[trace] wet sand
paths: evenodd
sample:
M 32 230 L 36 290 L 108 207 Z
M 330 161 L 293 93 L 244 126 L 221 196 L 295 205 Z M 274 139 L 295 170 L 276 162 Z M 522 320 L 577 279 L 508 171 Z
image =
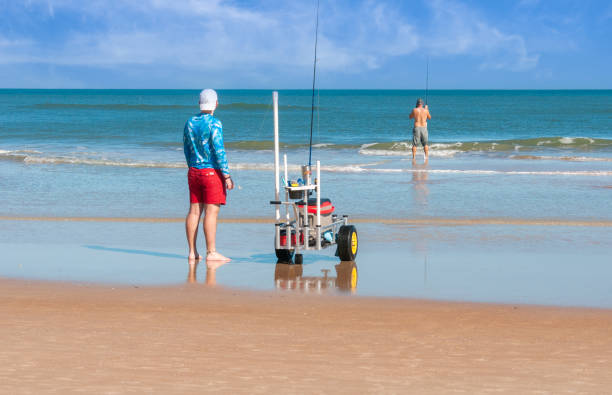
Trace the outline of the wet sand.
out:
M 201 283 L 172 287 L 115 287 L 0 279 L 0 308 L 3 324 L 0 328 L 0 393 L 97 392 L 200 393 L 204 392 L 247 393 L 357 393 L 372 392 L 399 393 L 501 392 L 508 393 L 608 393 L 612 387 L 610 364 L 612 360 L 612 310 L 437 302 L 402 299 L 318 296 L 280 292 L 254 292 L 208 287 Z
M 359 223 L 358 227 L 360 244 L 356 267 L 358 274 L 354 293 L 360 296 L 393 297 L 456 301 L 612 308 L 612 268 L 608 263 L 612 239 L 607 227 L 571 226 L 466 225 L 459 226 Z M 183 222 L 167 223 L 95 221 L 0 221 L 0 278 L 139 286 L 170 286 L 184 284 L 188 277 L 187 253 Z M 269 290 L 297 287 L 296 276 L 309 281 L 314 293 L 347 292 L 341 280 L 344 276 L 333 248 L 304 255 L 303 270 L 283 277 L 283 271 L 277 268 L 270 224 L 224 223 L 219 228 L 217 245 L 224 254 L 233 258 L 231 264 L 223 266 L 216 275 L 216 282 L 222 286 L 254 290 Z M 197 272 L 198 282 L 206 282 L 208 272 L 200 265 Z
M 558 226 L 603 227 L 612 227 L 612 221 L 606 220 L 577 220 L 555 219 L 513 218 L 492 218 L 488 217 L 476 218 L 439 218 L 433 217 L 420 219 L 398 218 L 393 219 L 385 218 L 351 218 L 351 223 L 362 223 L 406 225 L 419 225 L 450 226 L 505 225 Z M 184 218 L 129 217 L 33 217 L 11 216 L 0 216 L 0 221 L 16 221 L 91 222 L 115 222 L 138 223 L 174 223 L 185 222 Z M 220 218 L 218 223 L 271 224 L 275 222 L 273 218 L 251 217 L 242 217 L 240 218 Z

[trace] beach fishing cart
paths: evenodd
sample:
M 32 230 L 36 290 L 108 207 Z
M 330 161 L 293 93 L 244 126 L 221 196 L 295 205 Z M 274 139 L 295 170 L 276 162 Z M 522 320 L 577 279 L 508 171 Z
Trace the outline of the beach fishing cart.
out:
M 358 251 L 358 238 L 356 228 L 348 223 L 348 216 L 344 215 L 340 217 L 334 213 L 335 209 L 330 199 L 321 197 L 321 173 L 320 161 L 317 161 L 314 169 L 316 177 L 313 178 L 311 165 L 301 166 L 300 178 L 290 179 L 286 153 L 283 157 L 283 174 L 281 178 L 279 158 L 278 92 L 273 92 L 274 130 L 274 142 L 275 200 L 270 202 L 275 208 L 275 230 L 274 247 L 279 262 L 292 262 L 295 254 L 295 264 L 301 264 L 303 259 L 303 251 L 316 251 L 335 246 L 337 255 L 341 261 L 354 261 Z
M 302 265 L 295 265 L 283 263 L 277 263 L 275 268 L 274 279 L 276 289 L 297 291 L 309 293 L 310 292 L 321 293 L 330 290 L 335 290 L 354 293 L 357 287 L 358 275 L 356 262 L 352 261 L 342 261 L 335 265 L 336 277 L 329 275 L 330 269 L 322 269 L 323 276 L 311 276 L 303 277 L 303 269 Z

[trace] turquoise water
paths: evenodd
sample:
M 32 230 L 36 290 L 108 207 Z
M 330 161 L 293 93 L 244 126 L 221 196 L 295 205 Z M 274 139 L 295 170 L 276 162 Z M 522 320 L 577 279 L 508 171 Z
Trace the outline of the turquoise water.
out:
M 313 159 L 323 162 L 322 187 L 340 212 L 360 217 L 525 217 L 576 219 L 612 219 L 612 91 L 433 91 L 429 93 L 431 159 L 425 165 L 420 152 L 415 165 L 410 160 L 411 125 L 407 115 L 422 91 L 343 91 L 319 91 L 316 98 Z M 120 216 L 175 217 L 184 215 L 187 204 L 186 172 L 182 150 L 182 129 L 187 118 L 197 111 L 197 91 L 169 90 L 0 90 L 0 216 Z M 271 90 L 220 90 L 217 115 L 223 121 L 230 168 L 239 187 L 230 193 L 229 204 L 223 211 L 225 217 L 268 217 L 273 213 L 267 202 L 273 197 Z M 294 172 L 308 160 L 307 145 L 310 121 L 310 91 L 279 91 L 281 143 Z
M 432 91 L 428 97 L 433 118 L 429 126 L 432 158 L 425 164 L 421 151 L 413 164 L 410 151 L 411 129 L 408 113 L 421 91 L 320 91 L 316 99 L 313 159 L 322 161 L 322 194 L 332 199 L 338 213 L 363 218 L 413 219 L 426 218 L 495 218 L 612 221 L 612 91 Z M 0 90 L 0 217 L 183 217 L 188 209 L 186 170 L 182 149 L 182 133 L 185 120 L 197 110 L 198 91 L 28 90 Z M 368 296 L 392 296 L 449 300 L 612 307 L 609 252 L 612 244 L 609 226 L 535 226 L 519 225 L 416 226 L 357 223 L 360 239 L 357 261 L 358 282 L 352 293 Z M 186 258 L 183 223 L 150 223 L 0 220 L 0 277 L 142 285 L 183 283 L 192 278 Z M 274 196 L 271 91 L 219 91 L 220 107 L 216 114 L 223 122 L 229 163 L 237 188 L 231 192 L 220 216 L 272 218 L 274 211 L 269 202 Z M 305 256 L 303 266 L 277 267 L 272 245 L 272 224 L 223 224 L 219 229 L 217 246 L 234 260 L 216 271 L 217 286 L 287 290 L 301 280 L 344 293 L 341 268 L 331 249 Z M 310 115 L 309 91 L 279 91 L 282 152 L 288 155 L 291 175 L 298 176 L 298 166 L 306 163 Z M 199 283 L 208 283 L 209 273 L 202 263 L 195 274 Z

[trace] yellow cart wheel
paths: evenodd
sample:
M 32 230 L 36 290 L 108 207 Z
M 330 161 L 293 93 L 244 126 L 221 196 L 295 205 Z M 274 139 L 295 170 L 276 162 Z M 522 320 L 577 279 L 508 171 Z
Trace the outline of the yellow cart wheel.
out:
M 338 251 L 338 255 L 341 261 L 354 261 L 358 251 L 358 237 L 356 229 L 353 225 L 344 225 L 340 227 L 337 237 Z
M 352 261 L 343 261 L 335 266 L 337 276 L 336 285 L 339 290 L 344 291 L 348 291 L 353 292 L 356 290 L 358 278 L 358 275 L 356 262 Z

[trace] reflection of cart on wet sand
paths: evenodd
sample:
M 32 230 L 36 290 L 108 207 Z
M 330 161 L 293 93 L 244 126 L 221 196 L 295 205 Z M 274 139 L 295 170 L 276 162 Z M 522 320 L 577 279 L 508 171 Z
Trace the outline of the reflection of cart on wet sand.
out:
M 356 228 L 348 223 L 348 216 L 344 215 L 340 219 L 334 212 L 335 208 L 330 200 L 321 198 L 321 185 L 320 162 L 316 161 L 316 176 L 313 180 L 311 165 L 301 166 L 301 178 L 294 180 L 289 180 L 289 176 L 286 153 L 284 157 L 284 175 L 281 181 L 279 157 L 278 110 L 278 93 L 273 91 L 274 119 L 275 182 L 275 199 L 269 203 L 276 206 L 275 219 L 275 251 L 279 262 L 291 262 L 295 253 L 295 263 L 302 264 L 302 251 L 320 250 L 336 244 L 337 248 L 336 255 L 343 261 L 354 261 L 358 250 L 358 240 Z M 281 200 L 281 185 L 284 191 L 284 199 Z M 284 207 L 284 216 L 281 217 L 281 207 Z M 315 197 L 310 196 L 314 193 Z
M 307 292 L 319 292 L 329 289 L 335 289 L 354 292 L 356 290 L 358 277 L 357 268 L 355 261 L 343 261 L 335 265 L 336 277 L 332 277 L 327 274 L 331 271 L 326 269 L 322 270 L 324 276 L 312 276 L 302 277 L 303 269 L 303 265 L 294 265 L 283 263 L 277 263 L 275 270 L 275 286 L 277 289 L 296 290 Z

